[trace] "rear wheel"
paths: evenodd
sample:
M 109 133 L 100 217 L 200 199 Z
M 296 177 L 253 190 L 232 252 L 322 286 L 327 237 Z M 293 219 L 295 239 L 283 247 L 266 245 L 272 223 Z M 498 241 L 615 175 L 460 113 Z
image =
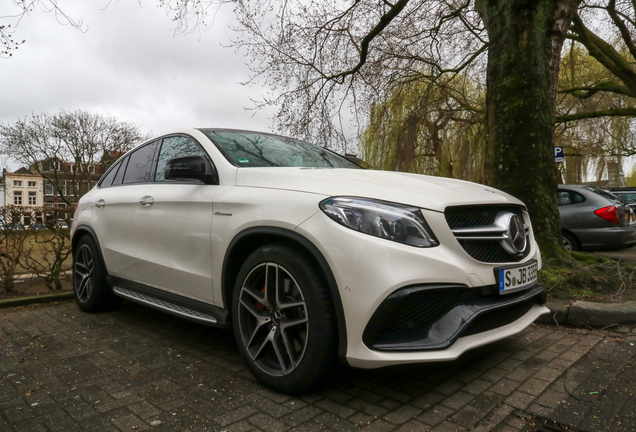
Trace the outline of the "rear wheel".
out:
M 112 310 L 118 307 L 121 303 L 121 299 L 114 295 L 106 280 L 107 272 L 98 252 L 97 247 L 93 239 L 88 236 L 83 236 L 78 243 L 73 258 L 73 283 L 75 298 L 78 305 L 84 312 L 92 312 Z
M 577 239 L 572 235 L 566 232 L 562 232 L 562 237 L 563 245 L 564 249 L 572 251 L 579 251 L 580 247 Z
M 240 270 L 234 292 L 232 313 L 235 336 L 242 355 L 253 374 L 261 381 L 273 389 L 285 393 L 300 393 L 319 385 L 327 375 L 334 363 L 336 351 L 336 328 L 332 302 L 324 279 L 315 265 L 302 251 L 284 244 L 273 244 L 259 248 L 249 256 Z

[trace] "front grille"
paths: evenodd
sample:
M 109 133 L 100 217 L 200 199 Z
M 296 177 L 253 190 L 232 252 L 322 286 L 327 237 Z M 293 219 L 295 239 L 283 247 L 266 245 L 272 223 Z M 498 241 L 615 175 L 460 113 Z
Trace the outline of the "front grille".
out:
M 445 213 L 446 220 L 451 230 L 468 229 L 475 228 L 474 235 L 478 235 L 479 228 L 493 227 L 498 214 L 504 212 L 515 214 L 524 220 L 523 210 L 520 206 L 502 205 L 474 205 L 472 206 L 456 206 L 446 208 Z M 526 248 L 522 253 L 514 255 L 507 252 L 501 245 L 501 241 L 496 238 L 473 240 L 463 238 L 458 240 L 463 249 L 474 259 L 481 262 L 492 263 L 507 263 L 520 261 L 528 255 L 530 251 L 530 239 L 528 235 Z
M 536 301 L 533 299 L 522 303 L 484 313 L 475 319 L 469 326 L 461 336 L 467 336 L 480 333 L 507 325 L 515 321 L 524 316 L 527 312 L 531 310 Z
M 499 243 L 495 241 L 462 240 L 459 240 L 459 243 L 470 256 L 478 261 L 490 263 L 500 263 L 515 262 L 514 257 L 507 253 Z
M 497 213 L 503 210 L 507 210 L 521 216 L 520 208 L 512 206 L 490 206 L 468 206 L 448 207 L 445 211 L 445 216 L 448 224 L 451 229 L 462 228 L 466 228 L 490 225 L 494 223 Z

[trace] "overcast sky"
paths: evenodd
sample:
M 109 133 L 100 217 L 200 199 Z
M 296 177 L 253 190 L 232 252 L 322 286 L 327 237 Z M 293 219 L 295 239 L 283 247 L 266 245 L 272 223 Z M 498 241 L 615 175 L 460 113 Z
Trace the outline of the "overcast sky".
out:
M 228 28 L 232 8 L 221 9 L 211 30 L 189 35 L 173 35 L 174 24 L 155 0 L 120 0 L 116 3 L 105 0 L 58 0 L 59 6 L 70 16 L 82 21 L 84 32 L 70 26 L 61 25 L 51 13 L 45 13 L 41 7 L 22 20 L 16 30 L 15 40 L 27 40 L 9 59 L 0 59 L 0 123 L 7 124 L 29 115 L 79 109 L 110 115 L 138 124 L 144 131 L 159 134 L 177 127 L 224 127 L 271 131 L 273 110 L 256 112 L 244 110 L 251 106 L 250 97 L 259 98 L 265 90 L 238 84 L 247 79 L 249 71 L 242 55 L 221 45 L 228 45 L 232 32 Z M 0 1 L 0 16 L 13 15 L 16 11 L 12 1 Z

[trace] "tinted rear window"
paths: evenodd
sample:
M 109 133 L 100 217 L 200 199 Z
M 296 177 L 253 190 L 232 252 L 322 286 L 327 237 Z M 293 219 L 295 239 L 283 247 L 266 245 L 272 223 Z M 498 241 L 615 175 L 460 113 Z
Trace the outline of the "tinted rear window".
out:
M 112 185 L 112 182 L 121 164 L 121 161 L 120 163 L 116 164 L 111 170 L 107 172 L 103 178 L 100 183 L 100 187 L 108 187 Z
M 586 186 L 585 189 L 596 194 L 601 196 L 608 200 L 614 204 L 619 204 L 617 205 L 623 204 L 623 201 L 619 198 L 612 194 L 604 191 L 598 188 L 590 186 Z
M 127 166 L 123 181 L 124 184 L 145 182 L 149 180 L 149 175 L 156 147 L 156 142 L 142 147 L 130 154 L 130 159 Z

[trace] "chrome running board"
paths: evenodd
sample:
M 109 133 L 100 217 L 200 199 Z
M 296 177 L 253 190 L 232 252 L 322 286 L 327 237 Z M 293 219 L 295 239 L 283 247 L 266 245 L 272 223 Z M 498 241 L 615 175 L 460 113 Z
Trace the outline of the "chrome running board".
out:
M 219 324 L 216 317 L 200 312 L 143 294 L 120 287 L 114 287 L 113 292 L 117 295 L 124 298 L 164 312 L 165 312 L 187 319 L 201 323 L 211 325 L 215 325 Z

